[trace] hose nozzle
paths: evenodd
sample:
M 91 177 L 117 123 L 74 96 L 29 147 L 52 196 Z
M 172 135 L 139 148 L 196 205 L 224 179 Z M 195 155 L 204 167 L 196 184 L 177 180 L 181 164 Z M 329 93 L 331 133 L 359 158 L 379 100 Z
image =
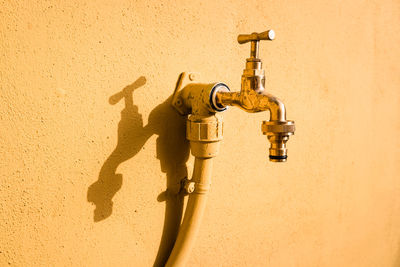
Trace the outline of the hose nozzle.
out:
M 295 125 L 293 121 L 263 121 L 262 126 L 262 131 L 264 135 L 266 135 L 271 144 L 269 151 L 269 157 L 270 161 L 275 162 L 285 162 L 287 159 L 287 152 L 286 143 L 288 140 L 290 135 L 293 135 L 295 130 Z

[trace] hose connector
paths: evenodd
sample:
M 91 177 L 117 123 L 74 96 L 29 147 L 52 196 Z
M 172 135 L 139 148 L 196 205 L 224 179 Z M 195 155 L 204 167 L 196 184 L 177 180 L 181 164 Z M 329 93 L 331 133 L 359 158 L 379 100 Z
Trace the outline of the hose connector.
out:
M 264 135 L 266 135 L 271 144 L 269 151 L 269 157 L 270 161 L 275 162 L 285 162 L 287 159 L 287 152 L 286 143 L 288 140 L 290 135 L 293 135 L 295 130 L 295 125 L 293 121 L 263 121 L 262 126 L 262 131 Z

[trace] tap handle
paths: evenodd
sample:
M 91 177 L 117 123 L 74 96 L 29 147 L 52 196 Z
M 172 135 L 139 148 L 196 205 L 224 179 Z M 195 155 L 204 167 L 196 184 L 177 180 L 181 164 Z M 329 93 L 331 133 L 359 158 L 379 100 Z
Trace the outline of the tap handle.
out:
M 258 54 L 259 50 L 259 41 L 262 40 L 274 40 L 275 36 L 275 32 L 273 30 L 269 30 L 261 33 L 243 34 L 239 35 L 237 39 L 239 44 L 243 44 L 249 42 L 251 42 L 250 58 L 249 60 L 256 61 L 260 61 Z
M 251 34 L 240 34 L 237 39 L 239 44 L 243 44 L 251 41 L 255 41 L 257 42 L 261 40 L 271 40 L 271 41 L 275 39 L 275 34 L 274 30 L 270 30 L 260 33 L 255 33 L 255 32 Z

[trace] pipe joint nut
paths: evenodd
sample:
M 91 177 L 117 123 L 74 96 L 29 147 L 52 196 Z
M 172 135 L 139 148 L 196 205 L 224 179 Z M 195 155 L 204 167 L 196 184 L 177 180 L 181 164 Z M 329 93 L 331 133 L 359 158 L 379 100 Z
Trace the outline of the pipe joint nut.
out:
M 263 121 L 262 126 L 262 131 L 264 135 L 275 134 L 280 133 L 288 135 L 290 135 L 294 134 L 295 130 L 295 125 L 293 121 Z
M 187 139 L 191 141 L 206 142 L 214 142 L 219 141 L 223 139 L 223 123 L 222 118 L 216 115 L 207 118 L 203 118 L 199 116 L 192 115 L 187 119 L 186 135 Z

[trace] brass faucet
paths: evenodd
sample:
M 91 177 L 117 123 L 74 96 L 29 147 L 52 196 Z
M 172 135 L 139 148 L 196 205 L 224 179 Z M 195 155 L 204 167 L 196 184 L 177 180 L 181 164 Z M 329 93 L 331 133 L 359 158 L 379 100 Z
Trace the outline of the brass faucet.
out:
M 262 67 L 262 63 L 259 57 L 259 40 L 273 40 L 275 36 L 274 30 L 269 30 L 261 33 L 254 33 L 247 35 L 238 35 L 238 41 L 240 45 L 251 41 L 251 47 L 250 56 L 246 61 L 246 67 L 243 72 L 241 80 L 241 92 L 231 92 L 228 86 L 223 83 L 214 83 L 206 84 L 197 82 L 199 74 L 193 73 L 182 73 L 179 79 L 173 96 L 172 105 L 183 115 L 190 115 L 193 121 L 199 116 L 210 116 L 217 113 L 226 110 L 227 106 L 236 106 L 248 112 L 252 113 L 270 110 L 270 120 L 262 123 L 262 133 L 267 136 L 271 144 L 269 151 L 269 160 L 275 162 L 285 162 L 287 159 L 287 153 L 286 144 L 290 135 L 294 134 L 295 128 L 294 122 L 286 120 L 286 115 L 285 106 L 282 101 L 270 94 L 265 92 L 265 76 Z M 188 126 L 191 123 L 189 118 Z
M 223 108 L 227 106 L 236 106 L 250 113 L 258 112 L 270 110 L 270 120 L 262 122 L 262 133 L 267 136 L 271 144 L 269 151 L 269 155 L 270 161 L 277 162 L 283 162 L 287 160 L 287 153 L 286 144 L 290 135 L 294 134 L 295 128 L 294 122 L 286 120 L 286 114 L 285 107 L 282 101 L 270 94 L 265 92 L 265 76 L 262 67 L 262 63 L 259 57 L 259 40 L 274 40 L 275 34 L 273 30 L 269 30 L 261 33 L 254 33 L 246 35 L 239 35 L 237 40 L 240 45 L 251 41 L 251 46 L 250 57 L 246 59 L 246 67 L 243 71 L 241 82 L 241 92 L 229 92 L 222 90 L 216 92 L 214 105 L 218 108 Z

